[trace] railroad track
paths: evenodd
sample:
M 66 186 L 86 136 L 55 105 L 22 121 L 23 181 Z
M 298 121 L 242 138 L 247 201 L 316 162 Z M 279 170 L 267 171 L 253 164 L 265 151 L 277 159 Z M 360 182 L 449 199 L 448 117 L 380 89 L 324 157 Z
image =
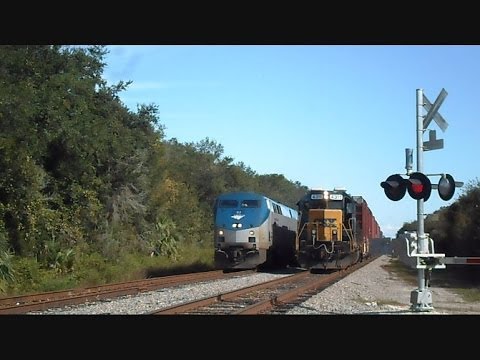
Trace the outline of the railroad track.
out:
M 307 298 L 320 291 L 354 271 L 370 262 L 368 260 L 344 270 L 338 271 L 328 274 L 316 274 L 309 271 L 303 271 L 290 276 L 274 280 L 232 291 L 177 305 L 151 312 L 150 315 L 170 315 L 174 314 L 193 315 L 246 315 L 274 313 L 280 313 L 294 304 Z
M 81 288 L 71 289 L 63 291 L 57 291 L 26 295 L 8 297 L 0 298 L 0 314 L 23 314 L 34 311 L 42 311 L 50 308 L 61 307 L 69 305 L 76 305 L 92 301 L 96 301 L 114 298 L 127 295 L 134 295 L 143 292 L 151 291 L 162 288 L 175 286 L 188 283 L 226 278 L 243 275 L 256 272 L 254 270 L 250 270 L 227 273 L 220 270 L 206 272 L 175 275 L 117 283 Z

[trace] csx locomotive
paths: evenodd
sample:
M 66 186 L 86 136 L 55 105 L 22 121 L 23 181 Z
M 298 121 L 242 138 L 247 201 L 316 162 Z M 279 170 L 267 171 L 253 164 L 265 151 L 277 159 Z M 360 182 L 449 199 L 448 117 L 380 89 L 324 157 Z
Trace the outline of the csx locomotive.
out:
M 352 196 L 343 189 L 333 189 L 335 190 L 315 189 L 309 190 L 303 198 L 297 203 L 300 214 L 296 242 L 296 251 L 300 266 L 311 269 L 343 269 L 360 261 L 369 254 L 369 243 L 372 239 L 382 237 L 380 228 L 367 203 L 361 196 Z
M 281 266 L 296 265 L 296 253 L 295 246 L 298 218 L 298 211 L 260 194 L 252 192 L 230 192 L 217 197 L 214 207 L 214 226 L 215 266 L 220 269 L 246 269 L 255 268 L 259 266 Z

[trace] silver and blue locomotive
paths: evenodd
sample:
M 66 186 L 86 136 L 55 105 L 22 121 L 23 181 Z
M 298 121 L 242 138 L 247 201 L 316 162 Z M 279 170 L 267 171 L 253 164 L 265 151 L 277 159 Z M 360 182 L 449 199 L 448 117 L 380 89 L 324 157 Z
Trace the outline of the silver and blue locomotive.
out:
M 217 197 L 214 207 L 214 230 L 215 266 L 220 269 L 249 269 L 261 266 L 296 266 L 296 248 L 295 244 L 298 218 L 298 214 L 296 210 L 260 194 L 252 192 L 229 192 Z

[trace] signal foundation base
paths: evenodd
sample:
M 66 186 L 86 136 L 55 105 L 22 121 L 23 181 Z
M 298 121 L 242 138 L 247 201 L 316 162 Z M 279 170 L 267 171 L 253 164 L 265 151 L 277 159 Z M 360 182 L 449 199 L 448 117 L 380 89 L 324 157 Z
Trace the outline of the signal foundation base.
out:
M 432 302 L 432 295 L 430 291 L 426 289 L 422 290 L 417 289 L 413 291 L 412 290 L 410 298 L 411 308 L 413 311 L 420 312 L 427 312 L 433 310 Z

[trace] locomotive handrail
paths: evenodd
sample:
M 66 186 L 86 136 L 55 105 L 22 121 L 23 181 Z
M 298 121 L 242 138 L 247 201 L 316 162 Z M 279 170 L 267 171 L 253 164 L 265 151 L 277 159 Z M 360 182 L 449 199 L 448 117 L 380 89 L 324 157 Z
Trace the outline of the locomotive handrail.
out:
M 329 254 L 332 254 L 334 251 L 334 243 L 332 239 L 331 244 L 331 250 L 328 250 L 327 246 L 323 243 L 320 244 L 320 246 L 316 247 L 314 243 L 312 246 L 315 250 L 321 249 L 319 248 L 324 247 L 326 252 Z
M 351 217 L 348 221 L 349 225 L 349 228 L 345 228 L 345 231 L 349 239 L 350 245 L 350 250 L 354 250 L 354 245 L 355 239 L 353 231 L 353 223 L 354 219 L 352 218 Z
M 303 231 L 305 227 L 306 225 L 307 227 L 308 222 L 305 222 L 299 232 L 297 229 L 296 240 L 296 242 L 299 246 L 300 236 Z M 298 227 L 297 228 L 298 230 Z

